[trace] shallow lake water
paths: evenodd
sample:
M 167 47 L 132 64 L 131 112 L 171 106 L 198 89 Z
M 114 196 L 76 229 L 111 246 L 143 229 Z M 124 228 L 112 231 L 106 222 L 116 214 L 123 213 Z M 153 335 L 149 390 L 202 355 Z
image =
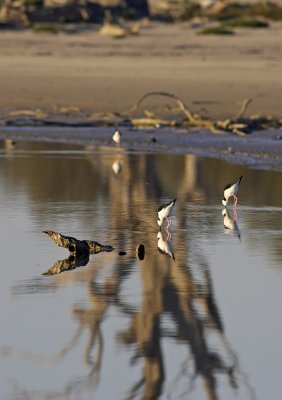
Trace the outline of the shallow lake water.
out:
M 281 390 L 282 282 L 282 173 L 257 170 L 212 159 L 188 155 L 148 154 L 59 145 L 31 143 L 17 143 L 15 148 L 0 148 L 1 289 L 0 294 L 1 331 L 0 340 L 0 399 L 81 399 L 159 399 L 274 399 Z M 42 230 L 50 230 L 81 239 L 89 239 L 113 246 L 114 251 L 95 254 L 75 269 L 75 260 L 62 261 L 69 257 L 68 250 L 57 246 Z M 229 204 L 228 214 L 223 215 L 221 202 L 224 186 L 243 174 L 236 217 Z M 156 211 L 161 204 L 177 197 L 169 239 L 164 228 L 159 233 Z M 41 275 L 55 265 L 51 272 L 59 272 L 62 266 L 68 265 L 73 269 L 50 275 Z M 136 250 L 141 243 L 145 246 L 144 258 Z

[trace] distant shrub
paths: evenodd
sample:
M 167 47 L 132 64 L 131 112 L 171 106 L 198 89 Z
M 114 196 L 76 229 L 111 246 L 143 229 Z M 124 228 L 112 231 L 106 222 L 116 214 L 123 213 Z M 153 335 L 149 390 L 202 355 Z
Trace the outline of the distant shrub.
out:
M 183 20 L 189 20 L 196 16 L 201 15 L 201 9 L 200 5 L 190 0 L 183 0 L 182 7 L 183 5 L 183 8 L 181 18 Z
M 233 30 L 230 29 L 221 25 L 220 26 L 210 27 L 205 28 L 199 31 L 198 34 L 201 35 L 232 35 L 234 34 Z
M 257 19 L 245 18 L 239 18 L 232 21 L 226 22 L 224 25 L 224 26 L 229 27 L 234 27 L 253 28 L 265 28 L 269 27 L 269 23 L 266 21 Z
M 42 24 L 34 24 L 32 28 L 35 33 L 49 33 L 56 34 L 60 31 L 59 30 L 57 26 L 53 24 L 41 23 Z
M 42 8 L 44 5 L 44 0 L 25 0 L 25 6 L 27 7 Z
M 214 15 L 214 18 L 221 20 L 228 20 L 234 18 L 248 18 L 252 19 L 254 16 L 259 17 L 263 17 L 270 20 L 282 20 L 282 7 L 277 4 L 268 1 L 266 2 L 257 3 L 251 4 L 252 3 L 247 4 L 231 3 L 227 4 L 218 14 Z
M 254 6 L 255 10 L 254 8 L 255 15 L 259 15 L 271 20 L 276 20 L 274 21 L 282 20 L 282 7 L 277 4 L 271 2 L 267 2 L 265 3 L 259 3 L 255 5 Z

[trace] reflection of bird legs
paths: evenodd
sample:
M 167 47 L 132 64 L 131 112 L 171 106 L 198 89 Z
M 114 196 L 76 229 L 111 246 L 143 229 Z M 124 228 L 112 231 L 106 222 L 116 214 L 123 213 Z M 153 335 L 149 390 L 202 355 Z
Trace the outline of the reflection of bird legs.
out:
M 165 229 L 167 229 L 172 223 L 171 219 L 169 218 L 171 217 L 166 217 L 167 223 L 167 225 Z
M 238 217 L 237 212 L 235 207 L 233 210 L 233 222 L 237 221 Z
M 167 236 L 166 240 L 167 242 L 170 241 L 172 236 L 168 228 L 169 226 L 169 225 L 165 228 L 166 234 L 167 232 Z
M 237 205 L 238 199 L 235 195 L 233 195 L 234 199 L 233 210 L 235 210 Z

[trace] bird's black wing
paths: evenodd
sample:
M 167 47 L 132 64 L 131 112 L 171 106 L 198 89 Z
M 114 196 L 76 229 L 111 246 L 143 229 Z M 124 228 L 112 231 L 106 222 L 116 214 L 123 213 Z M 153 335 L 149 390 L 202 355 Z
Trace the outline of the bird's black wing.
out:
M 241 180 L 243 176 L 239 176 L 241 177 L 235 181 L 231 183 L 226 185 L 224 189 L 224 191 L 228 189 L 234 185 L 238 182 L 238 187 L 240 184 Z
M 166 203 L 162 205 L 158 208 L 158 212 L 165 208 L 167 208 L 171 203 L 175 203 L 176 201 L 176 199 L 173 199 L 175 200 Z

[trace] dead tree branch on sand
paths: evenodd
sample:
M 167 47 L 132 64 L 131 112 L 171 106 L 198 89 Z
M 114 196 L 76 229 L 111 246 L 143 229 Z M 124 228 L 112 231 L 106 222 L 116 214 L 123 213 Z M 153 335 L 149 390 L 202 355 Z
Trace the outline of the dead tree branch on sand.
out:
M 196 128 L 209 131 L 215 134 L 219 134 L 230 133 L 236 135 L 243 136 L 255 130 L 274 128 L 281 128 L 282 124 L 282 120 L 278 118 L 257 116 L 251 117 L 243 117 L 252 99 L 248 98 L 244 100 L 237 115 L 234 118 L 222 120 L 216 120 L 206 119 L 197 114 L 193 114 L 179 97 L 172 93 L 164 92 L 148 92 L 139 98 L 133 106 L 127 110 L 121 113 L 102 113 L 92 115 L 92 120 L 102 118 L 109 123 L 109 119 L 120 119 L 119 124 L 125 122 L 137 127 L 158 126 L 169 126 L 189 128 Z M 137 111 L 141 104 L 150 97 L 155 97 L 157 96 L 169 98 L 175 101 L 178 105 L 178 109 L 173 110 L 175 115 L 182 115 L 182 118 L 177 120 L 175 117 L 160 117 L 155 115 L 155 113 L 147 109 L 144 111 L 145 117 L 133 118 L 133 113 Z
M 255 130 L 270 129 L 282 129 L 282 119 L 278 117 L 256 115 L 248 117 L 244 116 L 248 107 L 252 100 L 248 98 L 243 101 L 239 111 L 234 117 L 221 120 L 208 119 L 190 111 L 182 99 L 172 93 L 164 92 L 149 92 L 142 95 L 132 107 L 122 112 L 101 112 L 92 114 L 87 121 L 69 121 L 52 119 L 46 113 L 42 114 L 41 110 L 34 111 L 30 110 L 22 110 L 8 113 L 9 118 L 4 121 L 4 125 L 19 126 L 44 126 L 85 127 L 108 126 L 114 126 L 118 125 L 140 127 L 158 127 L 165 126 L 169 127 L 194 128 L 201 130 L 207 130 L 215 134 L 223 134 L 228 133 L 241 136 L 248 134 Z M 153 111 L 147 109 L 143 110 L 144 116 L 140 116 L 140 109 L 138 117 L 133 115 L 140 107 L 142 103 L 150 97 L 162 97 L 173 100 L 177 103 L 178 107 L 174 109 L 166 105 L 161 116 L 156 115 Z

